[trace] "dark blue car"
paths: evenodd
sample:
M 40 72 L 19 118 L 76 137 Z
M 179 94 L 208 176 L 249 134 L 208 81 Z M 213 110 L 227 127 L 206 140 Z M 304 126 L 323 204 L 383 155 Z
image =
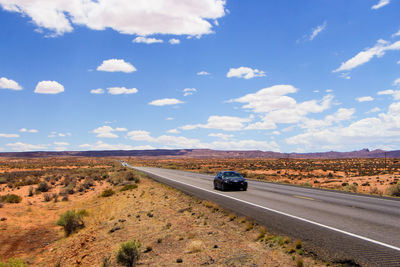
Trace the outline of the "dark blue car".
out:
M 246 191 L 247 189 L 247 182 L 245 178 L 237 172 L 233 171 L 221 171 L 215 176 L 214 181 L 214 189 L 225 191 L 226 190 L 241 190 Z

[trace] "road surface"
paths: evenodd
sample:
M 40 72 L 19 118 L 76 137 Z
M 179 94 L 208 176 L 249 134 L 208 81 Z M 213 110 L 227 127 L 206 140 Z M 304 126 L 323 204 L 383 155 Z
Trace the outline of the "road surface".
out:
M 213 176 L 175 170 L 145 167 L 133 167 L 126 163 L 125 167 L 130 167 L 145 173 L 155 180 L 167 184 L 197 197 L 213 201 L 225 208 L 249 217 L 266 226 L 270 231 L 302 240 L 305 249 L 318 255 L 322 258 L 335 262 L 358 264 L 362 266 L 400 266 L 400 202 L 396 199 L 383 198 L 287 185 L 252 181 L 248 181 L 248 191 L 226 192 L 218 191 L 213 189 Z

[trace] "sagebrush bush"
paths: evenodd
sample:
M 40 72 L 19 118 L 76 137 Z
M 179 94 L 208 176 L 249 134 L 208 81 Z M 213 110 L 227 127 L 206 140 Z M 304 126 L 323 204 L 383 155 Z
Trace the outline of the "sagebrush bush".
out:
M 121 244 L 116 256 L 117 260 L 117 262 L 123 265 L 123 266 L 132 267 L 136 265 L 136 263 L 140 256 L 140 252 L 141 244 L 139 241 L 133 240 Z
M 392 186 L 387 189 L 387 195 L 392 196 L 400 197 L 400 183 L 398 182 L 397 184 Z
M 59 220 L 57 221 L 57 225 L 62 226 L 64 229 L 65 235 L 68 236 L 74 232 L 84 227 L 84 222 L 83 217 L 88 215 L 88 212 L 85 210 L 81 210 L 77 212 L 74 211 L 76 210 L 69 210 L 62 214 L 61 213 Z
M 36 190 L 40 192 L 47 192 L 49 189 L 49 184 L 48 186 L 47 182 L 42 181 L 44 182 L 39 183 L 37 188 Z
M 47 202 L 51 201 L 52 197 L 53 196 L 49 193 L 45 193 L 43 196 L 43 200 L 46 202 Z
M 114 193 L 115 195 L 115 191 L 109 188 L 106 189 L 102 192 L 100 196 L 103 197 L 108 197 L 113 195 Z
M 11 203 L 20 203 L 22 199 L 23 198 L 19 196 L 14 194 L 6 194 L 8 195 L 0 196 L 0 202 Z
M 138 186 L 135 184 L 126 184 L 128 185 L 124 185 L 120 190 L 120 192 L 130 190 L 136 189 Z
M 20 259 L 16 259 L 12 258 L 7 261 L 9 262 L 0 262 L 0 267 L 24 267 L 28 266 L 25 262 Z

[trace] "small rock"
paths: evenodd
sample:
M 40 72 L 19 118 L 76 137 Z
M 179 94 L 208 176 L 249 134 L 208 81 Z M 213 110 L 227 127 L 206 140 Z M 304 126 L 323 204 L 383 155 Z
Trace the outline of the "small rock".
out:
M 218 248 L 218 245 L 214 245 L 213 248 Z
M 0 221 L 4 221 L 8 219 L 4 217 L 3 216 L 0 220 Z
M 126 221 L 126 219 L 119 219 L 119 223 L 120 222 L 122 223 Z
M 179 258 L 175 261 L 178 263 L 182 263 L 184 261 L 180 258 Z

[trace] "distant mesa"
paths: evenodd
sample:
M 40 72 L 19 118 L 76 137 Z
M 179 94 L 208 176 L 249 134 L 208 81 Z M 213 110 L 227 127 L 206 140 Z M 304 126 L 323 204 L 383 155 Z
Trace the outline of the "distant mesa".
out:
M 153 157 L 176 158 L 270 158 L 274 159 L 283 158 L 310 159 L 329 159 L 352 158 L 382 158 L 386 157 L 391 158 L 400 158 L 400 150 L 393 151 L 375 150 L 363 149 L 358 151 L 346 152 L 338 152 L 332 151 L 328 152 L 308 153 L 283 153 L 267 151 L 266 152 L 257 150 L 243 151 L 238 151 L 202 149 L 155 149 L 153 150 L 117 150 L 95 151 L 64 151 L 60 152 L 46 151 L 24 152 L 1 152 L 0 157 L 40 158 L 41 157 L 63 157 L 67 156 L 84 157 Z

